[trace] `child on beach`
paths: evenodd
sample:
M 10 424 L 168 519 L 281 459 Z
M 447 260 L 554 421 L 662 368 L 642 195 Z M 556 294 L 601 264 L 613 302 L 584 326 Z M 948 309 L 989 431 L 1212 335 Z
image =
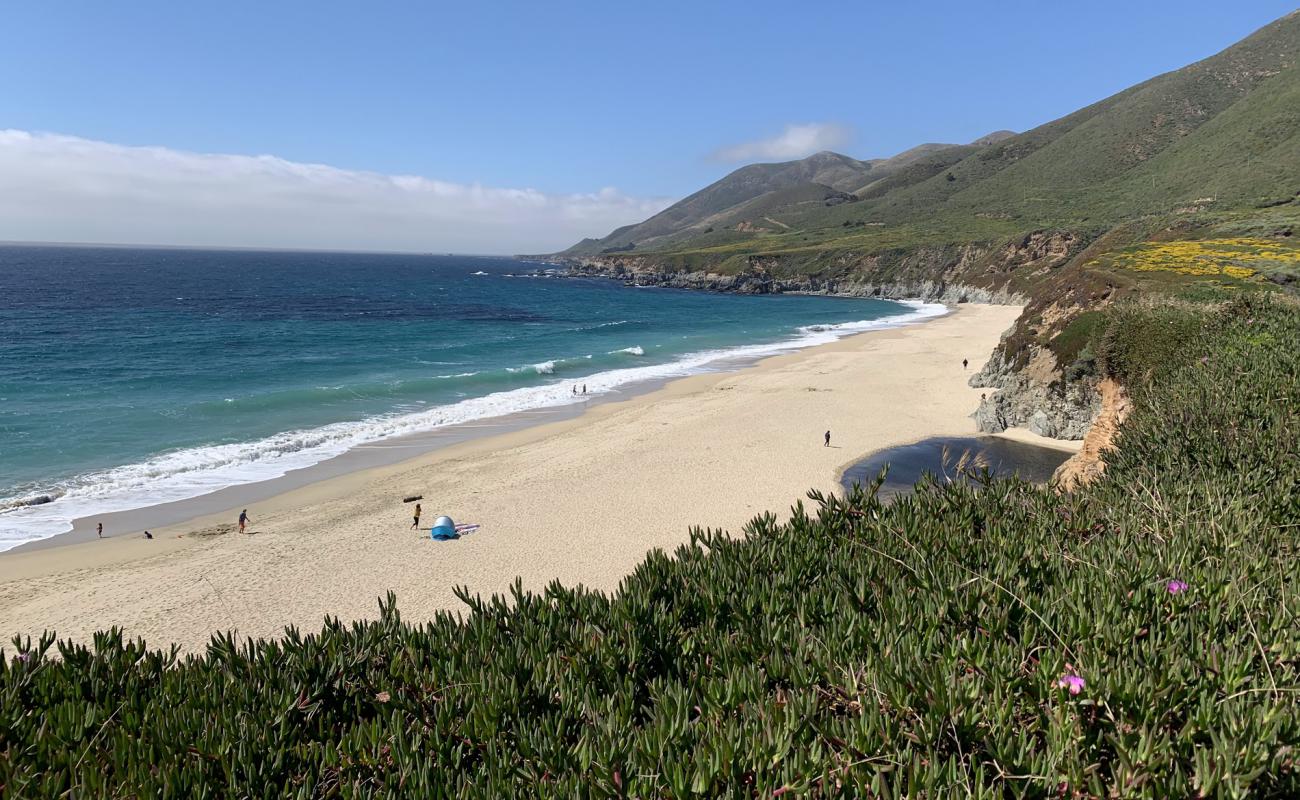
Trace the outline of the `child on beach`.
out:
M 414 509 L 414 519 L 412 529 L 418 529 L 421 512 L 421 504 L 417 503 Z
M 246 524 L 251 521 L 248 516 L 246 508 L 240 512 L 238 523 L 240 533 L 245 533 Z

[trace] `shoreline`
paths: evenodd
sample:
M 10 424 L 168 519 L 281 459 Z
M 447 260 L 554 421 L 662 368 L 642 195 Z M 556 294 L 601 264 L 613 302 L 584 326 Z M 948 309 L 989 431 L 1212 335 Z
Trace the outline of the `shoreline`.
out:
M 235 630 L 242 636 L 276 636 L 289 624 L 313 631 L 326 614 L 348 619 L 374 617 L 381 596 L 394 589 L 402 612 L 418 618 L 461 607 L 450 589 L 459 584 L 483 594 L 505 592 L 518 576 L 530 590 L 554 580 L 609 591 L 655 547 L 670 550 L 688 540 L 691 525 L 739 531 L 746 521 L 765 510 L 783 514 L 811 488 L 834 491 L 844 470 L 874 451 L 932 435 L 975 433 L 970 415 L 981 391 L 965 384 L 1021 311 L 1018 307 L 964 305 L 925 323 L 860 333 L 728 371 L 680 377 L 646 393 L 592 404 L 572 417 L 456 442 L 391 464 L 351 471 L 294 488 L 250 507 L 252 536 L 226 535 L 239 505 L 157 529 L 152 541 L 133 536 L 15 551 L 0 555 L 0 633 L 34 635 L 47 628 L 82 642 L 96 630 L 118 625 L 158 646 L 174 641 L 189 650 L 202 647 L 216 631 Z M 440 543 L 410 529 L 409 507 L 400 498 L 422 493 L 426 525 L 442 512 L 484 527 L 461 541 Z M 820 443 L 823 421 L 837 433 L 828 452 Z M 971 371 L 960 370 L 960 359 L 972 356 Z
M 105 539 L 167 527 L 226 508 L 262 502 L 284 492 L 340 474 L 403 461 L 457 441 L 552 420 L 578 416 L 591 405 L 647 393 L 681 377 L 740 369 L 773 355 L 797 352 L 862 332 L 907 326 L 950 313 L 946 306 L 920 301 L 896 301 L 888 315 L 862 320 L 800 327 L 787 337 L 681 353 L 667 361 L 606 368 L 562 382 L 542 383 L 477 395 L 404 413 L 330 423 L 316 428 L 293 429 L 233 446 L 275 452 L 287 444 L 287 457 L 243 462 L 244 473 L 213 476 L 201 470 L 173 472 L 171 466 L 155 465 L 160 471 L 147 486 L 129 487 L 125 496 L 102 496 L 92 500 L 67 494 L 48 504 L 19 505 L 0 514 L 0 524 L 9 521 L 20 526 L 6 533 L 0 525 L 0 558 L 7 554 L 95 539 L 95 523 L 104 523 Z M 108 470 L 108 474 L 149 468 L 154 462 L 177 457 L 173 453 Z M 24 522 L 59 531 L 25 532 L 29 538 L 14 537 Z M 584 385 L 584 395 L 571 397 L 565 389 L 578 380 Z M 230 455 L 223 453 L 215 468 L 230 472 Z M 219 448 L 199 446 L 175 452 L 192 455 Z M 339 437 L 355 439 L 340 450 L 333 446 Z M 370 430 L 369 437 L 356 438 L 356 429 Z M 593 392 L 585 394 L 586 382 L 592 382 Z M 310 446 L 294 447 L 305 440 Z

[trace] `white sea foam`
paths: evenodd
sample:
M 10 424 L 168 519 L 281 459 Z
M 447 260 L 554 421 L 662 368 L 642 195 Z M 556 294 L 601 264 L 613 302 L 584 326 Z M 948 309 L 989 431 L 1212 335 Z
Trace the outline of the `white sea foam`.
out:
M 385 439 L 538 408 L 556 407 L 577 402 L 569 382 L 512 389 L 425 409 L 283 433 L 252 442 L 191 448 L 162 454 L 144 462 L 83 475 L 32 494 L 52 496 L 52 503 L 10 506 L 20 498 L 0 498 L 0 551 L 71 530 L 73 520 L 196 497 L 231 486 L 267 480 L 324 461 L 357 446 Z M 615 369 L 582 377 L 590 395 L 614 392 L 628 384 L 679 377 L 719 368 L 719 362 L 756 359 L 834 341 L 846 335 L 920 322 L 946 313 L 943 305 L 909 301 L 910 312 L 880 319 L 800 328 L 798 336 L 784 341 L 691 353 L 669 363 Z M 550 361 L 531 366 L 540 374 L 552 374 L 556 362 Z
M 621 353 L 638 356 L 643 356 L 645 353 L 643 348 L 639 346 L 631 346 L 633 347 L 624 348 L 613 352 L 613 354 Z

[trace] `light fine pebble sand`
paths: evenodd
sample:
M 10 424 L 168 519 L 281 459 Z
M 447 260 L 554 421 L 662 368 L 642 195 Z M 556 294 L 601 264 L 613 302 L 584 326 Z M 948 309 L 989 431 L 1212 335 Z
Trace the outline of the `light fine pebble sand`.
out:
M 973 434 L 972 413 L 983 390 L 966 386 L 1021 310 L 1015 307 L 968 304 L 925 324 L 857 335 L 832 344 L 769 359 L 738 372 L 690 377 L 629 401 L 597 405 L 578 418 L 451 446 L 400 464 L 337 477 L 290 492 L 250 509 L 252 534 L 187 535 L 229 527 L 239 510 L 159 532 L 153 541 L 125 537 L 0 556 L 0 635 L 39 635 L 45 628 L 84 642 L 97 630 L 116 625 L 158 647 L 173 641 L 190 650 L 204 647 L 212 633 L 233 628 L 242 636 L 275 637 L 290 623 L 310 632 L 329 614 L 347 620 L 376 616 L 379 598 L 393 590 L 406 620 L 427 618 L 439 610 L 464 608 L 451 591 L 458 584 L 485 595 L 506 591 L 518 575 L 526 588 L 540 589 L 553 579 L 609 591 L 653 548 L 671 550 L 688 539 L 691 525 L 739 532 L 746 521 L 766 510 L 783 516 L 810 488 L 834 492 L 843 469 L 873 451 L 931 436 Z M 444 512 L 459 522 L 481 522 L 482 530 L 455 542 L 435 542 L 410 528 L 412 507 L 402 497 L 423 494 L 424 526 Z M 833 447 L 824 447 L 822 436 L 830 428 Z

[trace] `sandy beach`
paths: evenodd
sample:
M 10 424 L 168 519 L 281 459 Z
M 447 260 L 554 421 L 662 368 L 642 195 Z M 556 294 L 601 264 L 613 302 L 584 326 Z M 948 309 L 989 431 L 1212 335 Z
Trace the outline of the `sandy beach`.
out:
M 394 590 L 403 616 L 412 621 L 463 607 L 451 590 L 459 584 L 484 595 L 506 591 L 517 576 L 526 588 L 539 589 L 552 580 L 610 591 L 653 548 L 674 549 L 695 525 L 739 532 L 745 522 L 763 510 L 783 514 L 811 488 L 834 492 L 843 469 L 873 451 L 931 436 L 972 434 L 979 394 L 966 383 L 1021 311 L 1012 306 L 961 305 L 949 315 L 920 325 L 861 334 L 838 342 L 773 358 L 737 372 L 694 376 L 628 401 L 599 404 L 577 418 L 464 442 L 397 464 L 343 475 L 285 493 L 250 509 L 252 536 L 228 532 L 239 508 L 155 532 L 152 542 L 134 536 L 0 555 L 0 635 L 38 635 L 45 629 L 86 642 L 95 631 L 116 625 L 152 644 L 202 648 L 214 631 L 235 630 L 242 636 L 275 637 L 289 624 L 313 631 L 327 614 L 351 620 L 376 616 L 379 598 Z M 435 542 L 411 529 L 409 495 L 422 495 L 425 528 L 441 513 L 483 528 L 459 541 Z M 822 434 L 832 431 L 832 447 L 823 447 Z

